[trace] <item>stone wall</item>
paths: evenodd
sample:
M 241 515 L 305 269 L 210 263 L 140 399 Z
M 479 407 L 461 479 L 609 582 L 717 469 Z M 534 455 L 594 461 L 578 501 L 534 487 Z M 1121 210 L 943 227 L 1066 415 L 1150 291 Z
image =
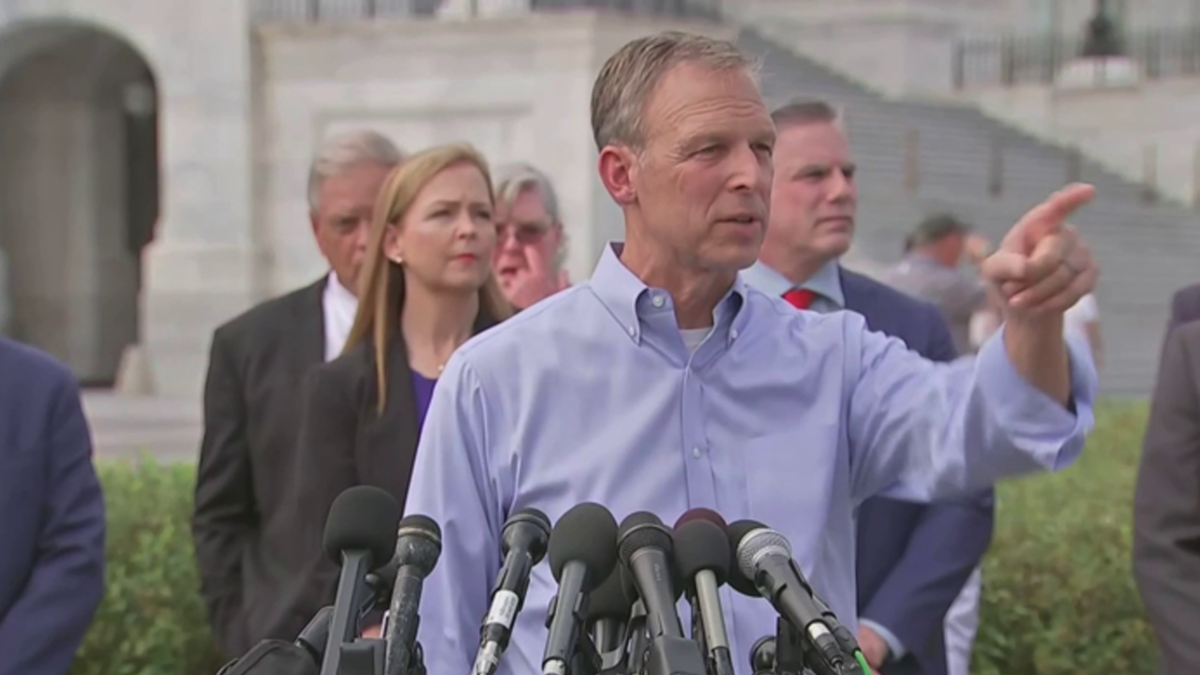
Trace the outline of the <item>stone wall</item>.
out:
M 568 269 L 573 281 L 589 276 L 604 242 L 621 236 L 621 217 L 598 180 L 589 116 L 591 86 L 604 60 L 629 39 L 669 28 L 734 34 L 731 28 L 639 20 L 582 11 L 473 21 L 405 21 L 261 27 L 255 32 L 256 85 L 260 97 L 256 110 L 256 165 L 262 178 L 256 215 L 261 243 L 271 254 L 267 286 L 278 293 L 313 280 L 325 269 L 309 235 L 304 194 L 306 174 L 312 150 L 326 133 L 364 126 L 382 131 L 409 152 L 440 143 L 464 141 L 474 144 L 494 165 L 515 160 L 529 161 L 549 174 L 558 190 L 570 241 Z

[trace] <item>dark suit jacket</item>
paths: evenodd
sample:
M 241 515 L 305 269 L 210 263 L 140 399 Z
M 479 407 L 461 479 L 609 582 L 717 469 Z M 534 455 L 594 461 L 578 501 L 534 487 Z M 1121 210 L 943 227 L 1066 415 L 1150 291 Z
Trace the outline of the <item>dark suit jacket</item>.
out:
M 1162 357 L 1145 435 L 1134 501 L 1133 568 L 1145 609 L 1160 642 L 1164 675 L 1189 675 L 1200 672 L 1200 320 L 1180 325 L 1169 333 Z
M 92 444 L 75 377 L 61 364 L 45 354 L 0 337 L 0 675 L 61 675 L 67 672 L 104 592 L 105 509 L 101 489 L 92 461 Z
M 372 485 L 388 491 L 402 508 L 405 503 L 420 434 L 417 409 L 407 349 L 398 332 L 387 351 L 387 395 L 382 416 L 378 411 L 379 392 L 375 370 L 376 359 L 373 339 L 360 342 L 340 357 L 309 371 L 297 462 L 294 471 L 295 498 L 290 504 L 301 527 L 303 571 L 291 604 L 293 614 L 312 616 L 322 607 L 333 604 L 339 568 L 324 554 L 322 546 L 324 524 L 332 503 L 341 492 L 356 485 Z M 482 313 L 474 326 L 477 334 L 496 323 Z
M 197 476 L 193 530 L 202 588 L 214 634 L 227 659 L 240 656 L 261 640 L 271 638 L 293 640 L 311 617 L 288 614 L 286 601 L 296 582 L 299 544 L 295 535 L 298 520 L 286 504 L 302 409 L 302 383 L 307 370 L 324 361 L 323 279 L 315 284 L 259 305 L 218 328 L 214 333 L 204 396 L 204 430 Z
M 1168 332 L 1179 325 L 1200 319 L 1200 283 L 1182 288 L 1175 292 L 1172 298 L 1171 311 L 1168 327 Z
M 883 667 L 884 675 L 905 674 L 946 675 L 947 667 L 944 641 L 944 616 L 987 550 L 993 530 L 993 505 L 992 490 L 955 500 L 924 505 L 877 496 L 864 502 L 858 513 L 857 574 L 860 619 L 871 620 L 889 629 L 909 651 L 904 657 Z M 901 339 L 912 349 L 934 361 L 951 361 L 957 356 L 946 322 L 938 308 L 869 278 L 843 269 L 841 279 L 847 309 L 863 314 L 869 328 Z

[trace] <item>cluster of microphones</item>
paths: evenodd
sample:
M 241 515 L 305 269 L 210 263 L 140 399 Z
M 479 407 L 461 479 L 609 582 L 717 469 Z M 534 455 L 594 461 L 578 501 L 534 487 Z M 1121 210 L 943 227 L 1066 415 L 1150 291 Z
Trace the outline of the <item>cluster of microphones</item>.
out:
M 736 675 L 718 589 L 725 584 L 741 594 L 765 599 L 778 613 L 776 634 L 758 639 L 749 655 L 749 671 L 757 675 L 866 675 L 871 672 L 854 638 L 806 581 L 783 534 L 750 519 L 727 524 L 719 514 L 705 508 L 688 511 L 670 528 L 650 512 L 635 512 L 618 524 L 605 506 L 586 502 L 567 511 L 553 526 L 543 512 L 530 508 L 513 513 L 502 528 L 502 565 L 492 590 L 491 605 L 481 622 L 480 643 L 470 675 L 496 675 L 523 604 L 533 569 L 547 559 L 558 588 L 545 619 L 548 633 L 542 660 L 542 675 Z M 325 550 L 342 567 L 335 603 L 318 614 L 290 648 L 307 654 L 286 668 L 264 666 L 262 657 L 242 668 L 234 661 L 220 675 L 425 675 L 423 652 L 417 640 L 423 580 L 434 570 L 441 551 L 441 528 L 429 517 L 409 514 L 398 522 L 396 502 L 383 490 L 360 485 L 341 494 L 331 509 L 325 529 Z M 359 622 L 377 607 L 387 606 L 378 639 L 360 637 Z M 690 609 L 690 630 L 685 634 L 677 607 L 685 593 Z

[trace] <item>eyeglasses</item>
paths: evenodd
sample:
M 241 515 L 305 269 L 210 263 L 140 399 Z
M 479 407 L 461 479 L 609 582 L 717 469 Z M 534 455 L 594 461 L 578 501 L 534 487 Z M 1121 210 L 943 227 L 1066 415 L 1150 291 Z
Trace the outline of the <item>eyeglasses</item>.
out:
M 535 223 L 526 223 L 514 225 L 506 223 L 497 224 L 497 238 L 499 243 L 504 243 L 509 236 L 513 236 L 518 244 L 535 244 L 541 241 L 545 236 L 549 228 Z

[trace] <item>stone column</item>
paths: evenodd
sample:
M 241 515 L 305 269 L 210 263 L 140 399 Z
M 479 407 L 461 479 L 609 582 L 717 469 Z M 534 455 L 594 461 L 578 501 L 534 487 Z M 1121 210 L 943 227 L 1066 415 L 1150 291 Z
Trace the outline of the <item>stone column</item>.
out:
M 141 306 L 143 344 L 153 390 L 159 394 L 200 398 L 212 329 L 246 309 L 259 296 L 253 280 L 256 258 L 251 216 L 251 87 L 248 13 L 241 0 L 207 0 L 202 3 L 171 3 L 172 11 L 159 15 L 170 20 L 156 46 L 158 75 L 162 194 L 160 217 L 153 242 L 145 249 Z

